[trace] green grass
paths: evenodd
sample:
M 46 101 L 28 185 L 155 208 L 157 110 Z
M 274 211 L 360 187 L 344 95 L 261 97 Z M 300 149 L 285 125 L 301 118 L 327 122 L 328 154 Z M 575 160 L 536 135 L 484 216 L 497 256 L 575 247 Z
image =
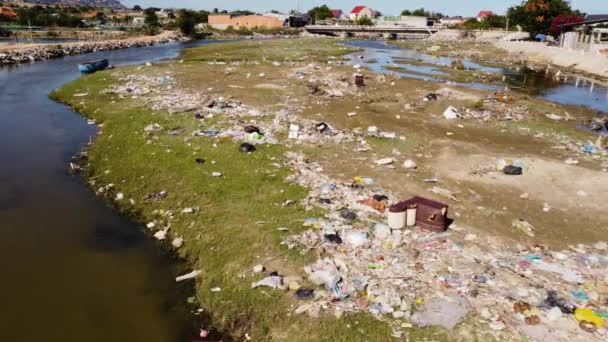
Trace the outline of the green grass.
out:
M 256 40 L 232 42 L 223 44 L 216 44 L 205 46 L 203 51 L 201 48 L 187 49 L 183 51 L 183 59 L 186 61 L 209 61 L 222 62 L 245 61 L 273 62 L 296 61 L 302 61 L 313 62 L 326 61 L 330 58 L 335 58 L 340 57 L 347 53 L 352 52 L 357 50 L 337 45 L 332 43 L 338 41 L 334 39 L 328 38 L 323 39 L 274 40 L 270 41 L 254 41 Z

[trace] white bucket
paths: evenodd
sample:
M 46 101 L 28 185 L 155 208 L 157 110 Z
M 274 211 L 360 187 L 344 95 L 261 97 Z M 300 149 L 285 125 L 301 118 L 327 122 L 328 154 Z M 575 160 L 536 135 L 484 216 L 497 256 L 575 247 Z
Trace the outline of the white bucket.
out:
M 390 212 L 389 210 L 388 215 L 388 226 L 393 229 L 402 229 L 405 227 L 406 221 L 406 212 Z
M 416 222 L 417 208 L 415 207 L 411 208 L 408 208 L 406 212 L 407 220 L 406 225 L 409 227 L 415 226 L 416 224 Z

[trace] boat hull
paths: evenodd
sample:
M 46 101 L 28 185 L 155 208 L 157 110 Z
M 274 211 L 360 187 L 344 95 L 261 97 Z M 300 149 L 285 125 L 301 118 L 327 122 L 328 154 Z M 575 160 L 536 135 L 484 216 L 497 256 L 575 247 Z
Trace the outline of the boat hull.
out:
M 103 60 L 99 60 L 81 64 L 78 65 L 78 68 L 81 73 L 88 74 L 96 72 L 102 70 L 107 69 L 109 65 L 109 63 L 107 59 L 101 59 Z

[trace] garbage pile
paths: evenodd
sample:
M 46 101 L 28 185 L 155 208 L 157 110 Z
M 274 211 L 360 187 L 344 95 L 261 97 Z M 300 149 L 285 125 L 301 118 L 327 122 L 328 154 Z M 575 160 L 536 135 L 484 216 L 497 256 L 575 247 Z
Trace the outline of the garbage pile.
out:
M 392 229 L 387 223 L 386 207 L 397 201 L 391 194 L 375 186 L 373 180 L 360 177 L 348 182 L 336 182 L 321 173 L 322 168 L 317 163 L 310 163 L 301 155 L 291 152 L 287 155 L 293 174 L 287 179 L 312 189 L 304 204 L 306 208 L 323 207 L 327 213 L 324 218 L 309 218 L 305 223 L 309 230 L 285 239 L 284 244 L 291 249 L 298 249 L 303 253 L 315 252 L 320 256 L 316 262 L 305 267 L 304 272 L 311 286 L 290 288 L 301 303 L 294 312 L 314 317 L 324 314 L 340 316 L 344 313 L 366 311 L 381 319 L 395 323 L 395 336 L 400 336 L 402 327 L 412 323 L 419 326 L 440 326 L 450 330 L 469 317 L 486 322 L 488 330 L 499 336 L 521 336 L 523 340 L 564 341 L 586 339 L 594 341 L 606 340 L 608 333 L 604 326 L 608 311 L 608 244 L 600 241 L 592 246 L 578 245 L 563 251 L 551 251 L 540 245 L 505 245 L 492 238 L 482 238 L 452 223 L 446 232 L 433 232 L 418 228 Z M 282 276 L 275 274 L 270 284 L 279 284 Z

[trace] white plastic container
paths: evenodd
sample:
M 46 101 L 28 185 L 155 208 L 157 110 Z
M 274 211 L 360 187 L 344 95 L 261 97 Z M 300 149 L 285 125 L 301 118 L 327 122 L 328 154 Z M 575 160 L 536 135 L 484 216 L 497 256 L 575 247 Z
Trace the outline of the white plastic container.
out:
M 388 226 L 392 229 L 403 229 L 406 224 L 406 213 L 405 208 L 401 208 L 400 206 L 394 205 L 389 208 L 388 213 Z
M 416 225 L 417 206 L 411 206 L 413 207 L 408 207 L 406 211 L 406 224 L 408 227 L 412 227 Z

